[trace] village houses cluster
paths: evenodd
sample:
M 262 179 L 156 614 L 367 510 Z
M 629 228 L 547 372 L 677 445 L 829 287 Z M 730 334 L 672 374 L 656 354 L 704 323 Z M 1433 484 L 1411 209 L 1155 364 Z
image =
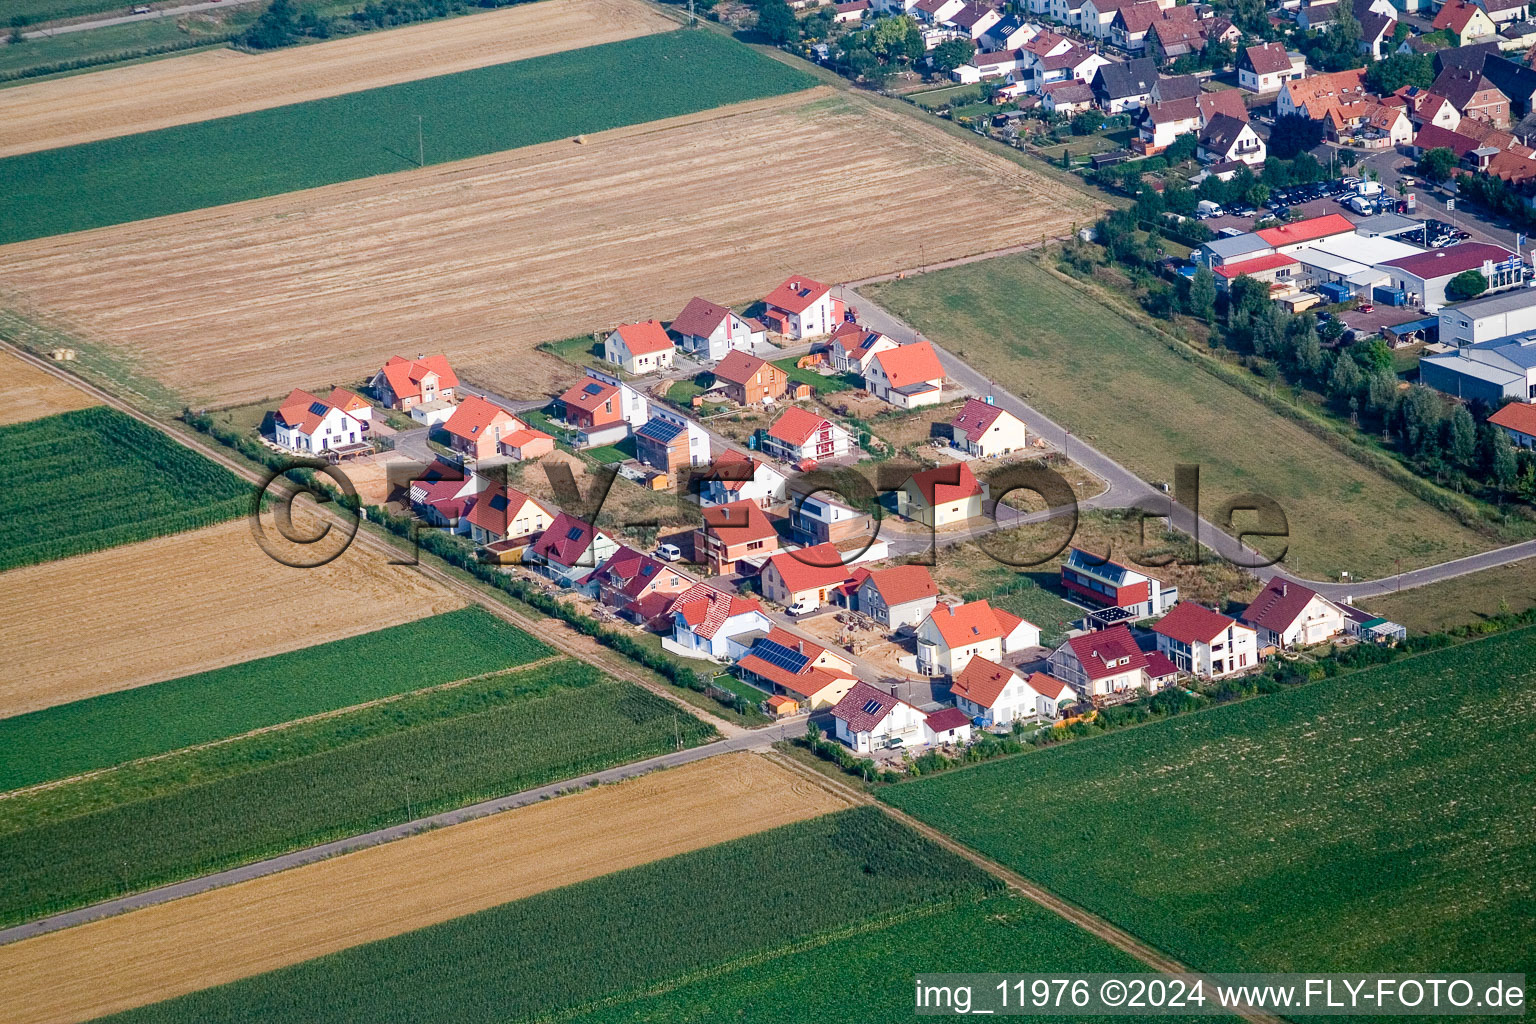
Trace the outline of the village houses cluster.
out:
M 1239 620 L 1187 602 L 1154 577 L 1074 549 L 1061 568 L 1060 590 L 1083 614 L 1064 642 L 1043 648 L 1041 628 L 992 602 L 944 594 L 927 566 L 906 563 L 873 528 L 871 509 L 852 507 L 823 492 L 796 494 L 794 475 L 825 465 L 852 465 L 861 457 L 858 432 L 812 399 L 817 380 L 857 378 L 866 397 L 904 418 L 947 402 L 932 424 L 937 465 L 915 469 L 883 500 L 882 511 L 931 534 L 995 526 L 991 496 L 977 469 L 992 460 L 1039 457 L 1041 448 L 1022 419 L 986 395 L 970 395 L 948 378 L 939 352 L 924 339 L 903 343 L 860 321 L 826 283 L 795 275 L 769 293 L 750 315 L 695 297 L 669 322 L 649 320 L 619 325 L 593 346 L 604 359 L 547 402 L 504 404 L 461 382 L 444 354 L 390 358 L 359 392 L 334 387 L 324 398 L 297 389 L 273 411 L 268 444 L 339 461 L 370 453 L 381 436 L 426 438 L 433 461 L 410 482 L 404 501 L 425 524 L 466 537 L 486 562 L 532 576 L 597 615 L 656 636 L 661 648 L 710 672 L 732 671 L 766 713 L 779 717 L 830 712 L 832 733 L 859 753 L 968 742 L 976 730 L 1054 722 L 1189 679 L 1217 679 L 1255 670 L 1267 652 L 1321 642 L 1373 620 L 1294 584 L 1273 583 Z M 629 440 L 635 454 L 618 465 L 629 482 L 650 487 L 688 473 L 698 524 L 642 551 L 623 530 L 588 521 L 516 486 L 506 470 L 556 451 L 608 453 Z M 707 408 L 768 411 L 772 420 L 743 447 L 710 430 Z M 888 650 L 882 662 L 860 655 L 871 643 L 844 643 L 849 628 L 874 636 Z M 707 382 L 679 401 L 667 397 L 678 374 Z M 927 697 L 916 701 L 894 695 L 898 680 L 918 681 Z M 828 620 L 845 624 L 836 637 L 811 632 L 809 624 Z M 1396 640 L 1390 628 L 1373 639 Z

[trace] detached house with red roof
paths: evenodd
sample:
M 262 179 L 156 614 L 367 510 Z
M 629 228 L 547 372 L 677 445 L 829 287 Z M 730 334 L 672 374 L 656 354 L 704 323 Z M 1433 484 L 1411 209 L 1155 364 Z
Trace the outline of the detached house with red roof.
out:
M 937 606 L 938 588 L 928 569 L 921 565 L 898 565 L 869 571 L 858 584 L 854 604 L 857 609 L 890 631 L 906 626 L 919 626 Z
M 892 747 L 919 746 L 929 741 L 924 728 L 928 716 L 914 705 L 859 681 L 838 701 L 832 712 L 837 738 L 857 753 L 865 754 Z
M 694 533 L 694 560 L 706 565 L 711 576 L 734 571 L 739 561 L 760 565 L 780 550 L 780 538 L 774 523 L 756 503 L 751 501 L 739 501 L 728 504 L 705 508 L 703 513 L 704 525 Z
M 722 360 L 734 349 L 752 354 L 760 344 L 766 343 L 767 329 L 761 322 L 740 317 L 729 308 L 694 296 L 672 322 L 670 328 L 683 350 L 698 358 L 711 361 Z
M 661 323 L 653 319 L 636 323 L 624 324 L 612 331 L 604 341 L 604 359 L 635 375 L 642 375 L 672 368 L 675 344 Z
M 414 512 L 429 524 L 459 533 L 469 533 L 469 524 L 463 517 L 473 501 L 476 493 L 489 485 L 490 481 L 473 473 L 466 473 L 461 467 L 438 458 L 416 479 L 409 482 L 408 498 Z
M 583 590 L 594 595 L 604 606 L 611 608 L 628 621 L 643 625 L 660 618 L 666 618 L 676 597 L 698 584 L 696 580 L 668 564 L 625 545 L 620 547 L 597 569 L 579 582 Z
M 1160 654 L 1150 656 L 1142 652 L 1125 623 L 1070 638 L 1048 658 L 1050 674 L 1071 686 L 1081 695 L 1090 698 L 1136 689 L 1155 692 L 1177 675 L 1176 669 Z
M 913 474 L 894 495 L 897 513 L 935 529 L 983 517 L 987 486 L 977 479 L 968 464 L 962 462 L 943 465 Z
M 588 433 L 622 425 L 624 418 L 618 387 L 595 378 L 587 377 L 560 395 L 556 401 L 564 420 L 577 429 Z
M 1004 725 L 1017 721 L 1039 718 L 1053 720 L 1059 717 L 1059 703 L 1074 696 L 1064 683 L 1038 672 L 1026 679 L 1015 670 L 978 656 L 973 658 L 951 684 L 951 694 L 959 708 L 982 726 Z
M 847 430 L 819 414 L 798 406 L 791 406 L 786 408 L 762 436 L 761 449 L 766 455 L 791 463 L 798 463 L 804 460 L 820 461 L 845 456 L 851 451 L 851 439 Z
M 989 458 L 1027 448 L 1028 438 L 1025 422 L 990 401 L 970 397 L 950 423 L 951 445 L 978 458 Z
M 754 406 L 782 398 L 788 388 L 788 378 L 783 369 L 758 357 L 742 351 L 732 351 L 716 366 L 713 372 L 728 398 L 744 406 Z
M 782 551 L 769 558 L 760 575 L 760 589 L 765 598 L 786 608 L 793 614 L 805 614 L 825 606 L 836 589 L 850 580 L 850 570 L 843 562 L 841 552 L 833 545 L 828 543 L 789 551 Z
M 610 535 L 565 512 L 561 512 L 542 533 L 525 555 L 525 560 L 541 567 L 541 571 L 552 580 L 565 586 L 573 586 L 614 555 L 620 545 Z
M 408 411 L 415 406 L 439 401 L 452 402 L 459 383 L 445 356 L 440 355 L 420 356 L 413 360 L 398 356 L 391 357 L 370 382 L 370 387 L 381 404 L 390 408 Z
M 457 406 L 442 428 L 449 437 L 449 448 L 470 460 L 481 460 L 504 454 L 518 459 L 541 456 L 553 450 L 553 438 L 548 434 L 534 430 L 507 410 L 479 396 L 469 395 Z
M 1281 577 L 1273 577 L 1241 616 L 1241 621 L 1256 631 L 1260 647 L 1288 648 L 1309 646 L 1325 642 L 1345 631 L 1345 617 L 1341 607 L 1307 587 Z
M 292 451 L 317 454 L 329 452 L 359 452 L 365 448 L 371 450 L 368 433 L 371 425 L 371 406 L 360 397 L 345 389 L 335 388 L 323 399 L 301 389 L 295 389 L 280 404 L 273 417 L 274 441 L 280 446 Z
M 518 489 L 510 486 L 493 484 L 475 493 L 467 503 L 463 516 L 469 527 L 468 532 L 475 543 L 486 546 L 511 541 L 522 541 L 517 547 L 524 548 L 556 522 L 556 515 L 535 499 Z
M 1241 88 L 1257 93 L 1273 93 L 1282 88 L 1287 82 L 1299 80 L 1305 76 L 1306 68 L 1305 58 L 1299 53 L 1288 51 L 1283 43 L 1273 42 L 1248 47 L 1239 53 L 1237 63 L 1238 84 Z
M 1490 40 L 1498 33 L 1498 27 L 1481 8 L 1465 0 L 1446 0 L 1432 23 L 1432 29 L 1437 32 L 1443 30 L 1448 33 L 1456 47 L 1466 46 L 1480 41 Z
M 1001 664 L 1005 655 L 1039 645 L 1040 629 L 1031 623 L 1002 609 L 993 608 L 985 599 L 960 605 L 937 605 L 919 626 L 917 632 L 917 669 L 924 675 L 954 677 L 963 670 L 972 658 L 978 656 Z
M 860 376 L 865 376 L 870 359 L 877 353 L 894 349 L 899 347 L 895 341 L 883 334 L 853 322 L 845 322 L 835 329 L 828 340 L 813 348 L 813 352 L 824 352 L 831 366 L 838 372 Z
M 900 408 L 913 409 L 936 404 L 942 400 L 943 369 L 937 354 L 928 341 L 920 341 L 873 354 L 865 373 L 866 388 L 874 395 Z
M 773 629 L 773 623 L 756 600 L 728 593 L 703 583 L 698 583 L 673 598 L 669 610 L 672 620 L 671 642 L 686 656 L 736 660 L 744 656 L 750 648 L 754 635 L 765 635 Z
M 698 497 L 701 505 L 708 507 L 747 501 L 765 509 L 785 501 L 787 494 L 787 478 L 763 461 L 729 448 L 718 454 L 705 472 L 700 475 L 698 483 Z
M 766 297 L 763 318 L 771 328 L 788 338 L 799 340 L 828 334 L 844 321 L 844 306 L 842 300 L 833 297 L 829 286 L 803 276 L 795 276 L 788 279 Z
M 763 687 L 772 693 L 788 695 L 808 711 L 836 704 L 857 684 L 849 662 L 816 643 L 806 640 L 778 627 L 773 627 L 767 636 L 754 639 L 748 652 L 735 665 L 742 677 Z
M 1180 670 L 1208 679 L 1217 679 L 1251 669 L 1258 664 L 1256 631 L 1227 616 L 1196 604 L 1186 602 L 1179 604 L 1152 627 L 1159 651 Z
M 1488 418 L 1489 423 L 1501 429 L 1507 436 L 1512 444 L 1522 448 L 1536 448 L 1536 406 L 1525 402 L 1512 402 L 1503 406 Z

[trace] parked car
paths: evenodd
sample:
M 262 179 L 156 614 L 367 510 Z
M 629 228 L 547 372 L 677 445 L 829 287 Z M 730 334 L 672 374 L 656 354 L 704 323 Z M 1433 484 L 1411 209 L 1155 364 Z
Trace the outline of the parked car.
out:
M 670 543 L 665 543 L 658 546 L 653 556 L 665 562 L 673 562 L 681 560 L 682 556 L 681 549 L 675 545 Z
M 1361 302 L 1356 308 L 1358 312 L 1370 314 L 1374 311 L 1374 307 L 1372 303 L 1366 302 Z

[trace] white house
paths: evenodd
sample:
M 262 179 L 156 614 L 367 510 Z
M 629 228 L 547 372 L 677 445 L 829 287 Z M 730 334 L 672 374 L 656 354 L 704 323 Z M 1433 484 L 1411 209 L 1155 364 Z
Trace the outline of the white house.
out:
M 758 346 L 766 342 L 767 328 L 757 320 L 747 320 L 726 307 L 699 297 L 693 297 L 669 326 L 671 331 L 678 336 L 680 346 L 687 352 L 699 358 L 714 361 L 722 360 L 732 349 L 754 354 Z
M 958 462 L 937 466 L 912 475 L 894 494 L 897 513 L 915 521 L 936 529 L 983 517 L 988 493 L 987 483 L 977 479 L 967 463 Z
M 924 720 L 924 742 L 929 745 L 937 745 L 947 743 L 965 745 L 970 742 L 972 731 L 972 721 L 965 711 L 958 708 L 946 708 L 926 713 Z
M 1074 547 L 1061 567 L 1060 580 L 1062 587 L 1072 599 L 1100 608 L 1120 608 L 1136 619 L 1162 615 L 1178 601 L 1178 590 L 1148 574 Z
M 1019 419 L 989 400 L 971 398 L 950 422 L 951 439 L 953 446 L 978 458 L 989 458 L 1027 448 L 1028 443 L 1026 425 Z
M 950 71 L 950 77 L 959 83 L 972 84 L 988 79 L 1003 77 L 1019 70 L 1023 62 L 1018 50 L 1004 50 L 986 53 L 977 53 L 966 63 Z
M 915 706 L 860 681 L 855 683 L 834 706 L 832 713 L 837 738 L 858 753 L 865 754 L 890 747 L 917 746 L 926 742 L 924 727 L 926 715 Z
M 1004 610 L 992 608 L 985 599 L 959 605 L 937 605 L 917 628 L 917 668 L 924 675 L 954 677 L 965 668 L 972 657 L 980 656 L 1001 664 L 1004 656 L 1039 644 L 1040 632 L 1038 627 Z
M 1255 630 L 1219 613 L 1196 604 L 1185 602 L 1176 606 L 1153 626 L 1158 648 L 1179 670 L 1210 679 L 1221 678 L 1253 668 L 1258 662 Z
M 818 461 L 846 456 L 851 451 L 851 440 L 847 430 L 819 414 L 798 406 L 788 406 L 762 436 L 761 450 L 769 456 L 793 463 L 808 459 Z
M 920 341 L 875 353 L 869 363 L 865 376 L 866 387 L 873 394 L 897 407 L 911 409 L 937 404 L 941 401 L 944 371 L 936 353 L 928 341 Z
M 547 530 L 554 522 L 556 515 L 535 499 L 515 487 L 491 485 L 477 492 L 466 508 L 464 519 L 469 525 L 469 534 L 476 544 L 485 545 L 516 538 L 530 538 Z
M 831 333 L 843 320 L 843 302 L 831 296 L 831 287 L 803 276 L 792 276 L 765 297 L 764 319 L 786 337 L 797 340 L 817 337 Z
M 1069 684 L 1080 694 L 1087 697 L 1103 696 L 1130 689 L 1157 689 L 1156 682 L 1148 672 L 1148 657 L 1140 650 L 1126 625 L 1119 624 L 1107 629 L 1083 634 L 1070 638 L 1049 657 L 1048 664 L 1051 675 Z
M 899 565 L 868 572 L 859 583 L 855 599 L 856 609 L 888 629 L 895 630 L 905 626 L 917 626 L 927 618 L 937 605 L 938 588 L 927 568 L 921 565 Z
M 751 501 L 761 508 L 767 508 L 787 499 L 787 478 L 764 461 L 746 456 L 732 449 L 727 449 L 715 457 L 709 473 L 701 482 L 699 492 L 700 503 L 704 506 L 725 505 L 740 501 Z
M 1241 621 L 1256 630 L 1260 647 L 1292 648 L 1319 644 L 1345 631 L 1344 614 L 1341 607 L 1305 586 L 1278 576 L 1271 579 L 1260 593 L 1242 614 Z
M 1038 716 L 1040 695 L 1018 672 L 980 656 L 970 658 L 965 668 L 952 682 L 951 693 L 958 707 L 984 726 L 1001 725 Z
M 1488 422 L 1503 431 L 1513 445 L 1525 449 L 1536 448 L 1536 405 L 1520 402 L 1512 402 L 1500 408 L 1488 418 Z
M 661 323 L 653 319 L 636 323 L 624 324 L 610 333 L 604 343 L 604 360 L 622 367 L 631 374 L 642 375 L 671 368 L 673 363 L 674 344 Z
M 544 575 L 565 586 L 573 586 L 577 579 L 585 577 L 612 557 L 619 547 L 618 542 L 604 531 L 596 530 L 589 524 L 565 512 L 560 512 L 524 555 L 525 562 L 540 566 Z
M 279 446 L 296 452 L 321 453 L 369 443 L 368 433 L 371 422 L 371 406 L 364 400 L 346 389 L 334 388 L 324 400 L 302 389 L 294 389 L 280 405 L 274 416 L 274 440 Z
M 1299 80 L 1305 76 L 1306 68 L 1305 58 L 1298 52 L 1287 51 L 1283 43 L 1273 42 L 1248 47 L 1239 54 L 1237 63 L 1238 83 L 1241 88 L 1257 93 L 1277 93 L 1287 82 Z
M 669 609 L 673 625 L 671 640 L 684 654 L 717 659 L 737 660 L 745 655 L 750 647 L 750 637 L 767 633 L 773 628 L 772 622 L 756 600 L 725 592 L 701 583 L 676 596 Z
M 1067 684 L 1045 673 L 1035 672 L 1027 679 L 1028 685 L 1038 694 L 1036 707 L 1038 717 L 1044 720 L 1053 721 L 1061 718 L 1062 706 L 1076 701 L 1077 695 Z
M 1216 113 L 1207 121 L 1198 138 L 1197 156 L 1203 162 L 1211 164 L 1244 163 L 1254 167 L 1265 163 L 1267 150 L 1264 141 L 1257 134 L 1249 123 L 1224 113 Z
M 877 353 L 897 349 L 897 343 L 886 335 L 852 322 L 845 322 L 835 329 L 825 345 L 828 360 L 836 371 L 847 374 L 864 375 L 873 356 Z

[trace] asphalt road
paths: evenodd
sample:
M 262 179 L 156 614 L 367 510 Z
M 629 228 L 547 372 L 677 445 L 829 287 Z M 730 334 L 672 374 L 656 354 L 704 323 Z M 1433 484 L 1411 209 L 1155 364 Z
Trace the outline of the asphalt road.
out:
M 214 10 L 218 10 L 245 4 L 261 2 L 261 0 L 208 0 L 204 2 L 175 7 L 156 9 L 146 14 L 127 14 L 70 23 L 23 32 L 23 39 L 36 39 L 118 25 Z M 124 9 L 131 11 L 134 3 L 123 3 Z M 0 43 L 5 42 L 0 36 Z

